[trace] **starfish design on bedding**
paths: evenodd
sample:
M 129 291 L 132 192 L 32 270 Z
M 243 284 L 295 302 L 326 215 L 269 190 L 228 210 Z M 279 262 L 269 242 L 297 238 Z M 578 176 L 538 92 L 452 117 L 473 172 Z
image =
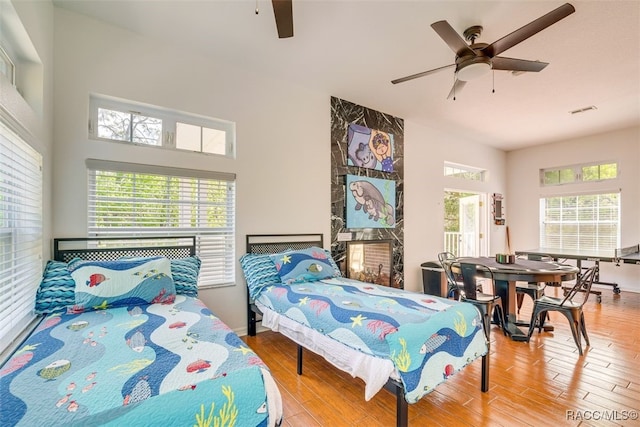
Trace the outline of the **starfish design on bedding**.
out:
M 350 319 L 352 320 L 352 328 L 354 328 L 356 326 L 362 326 L 362 321 L 367 319 L 368 318 L 362 315 L 363 314 L 359 314 L 355 317 L 351 317 Z

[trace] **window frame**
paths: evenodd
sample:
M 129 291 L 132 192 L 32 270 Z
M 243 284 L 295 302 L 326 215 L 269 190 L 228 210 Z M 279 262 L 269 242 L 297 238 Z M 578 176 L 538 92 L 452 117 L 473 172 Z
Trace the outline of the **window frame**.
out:
M 551 249 L 570 249 L 590 251 L 609 250 L 614 250 L 620 246 L 621 236 L 621 218 L 622 192 L 618 190 L 605 190 L 580 193 L 548 195 L 540 196 L 539 203 L 539 246 Z M 580 209 L 579 198 L 598 197 L 598 205 L 595 213 L 599 216 L 600 196 L 610 196 L 615 194 L 617 198 L 616 215 L 615 219 L 580 220 Z M 576 198 L 575 207 L 559 208 L 560 219 L 556 221 L 549 221 L 546 214 L 551 208 L 547 208 L 550 199 L 563 199 Z M 598 231 L 600 226 L 615 225 L 615 236 L 609 234 L 609 244 L 601 244 L 600 234 L 590 235 L 586 233 L 580 234 L 580 227 L 591 227 Z M 564 239 L 564 226 L 577 228 L 577 232 L 572 239 Z M 575 219 L 568 218 L 564 220 L 562 213 L 565 211 L 569 212 L 575 209 Z M 548 233 L 547 227 L 554 224 L 560 229 L 558 233 Z M 567 244 L 572 240 L 577 241 L 577 245 Z M 555 237 L 559 244 L 552 244 Z M 590 240 L 593 245 L 586 245 Z
M 603 161 L 601 162 L 594 162 L 563 166 L 548 168 L 543 168 L 539 170 L 539 178 L 540 186 L 545 187 L 549 187 L 563 185 L 567 185 L 583 183 L 589 183 L 618 180 L 620 174 L 619 167 L 619 163 L 616 161 Z M 608 165 L 615 165 L 616 169 L 616 173 L 615 177 L 594 179 L 584 179 L 584 168 L 597 166 L 600 167 Z M 545 179 L 545 175 L 552 172 L 558 172 L 558 182 L 548 183 Z M 573 179 L 569 181 L 562 181 L 562 172 L 571 171 Z
M 443 170 L 443 176 L 447 178 L 453 178 L 465 180 L 470 181 L 485 182 L 487 175 L 487 171 L 481 168 L 464 165 L 446 161 L 445 160 Z M 453 173 L 447 173 L 448 169 L 456 172 Z
M 202 263 L 198 285 L 199 289 L 232 286 L 236 284 L 235 265 L 236 178 L 235 174 L 149 165 L 89 159 L 86 162 L 88 183 L 87 204 L 87 227 L 88 237 L 165 236 L 196 235 L 196 251 Z M 195 227 L 187 225 L 193 221 L 206 221 L 206 213 L 207 201 L 189 204 L 185 198 L 178 198 L 176 202 L 180 212 L 191 212 L 192 216 L 179 214 L 179 226 L 131 227 L 126 226 L 103 227 L 97 226 L 97 198 L 94 191 L 96 171 L 143 175 L 157 175 L 161 177 L 175 178 L 187 180 L 198 180 L 198 189 L 190 194 L 197 194 L 199 201 L 206 198 L 207 194 L 202 190 L 201 180 L 218 181 L 227 186 L 227 198 L 223 207 L 226 207 L 226 227 L 201 227 L 201 222 Z M 136 202 L 142 200 L 134 197 L 126 200 Z
M 36 316 L 33 311 L 36 292 L 42 277 L 43 265 L 43 216 L 44 194 L 43 157 L 41 153 L 28 143 L 21 133 L 11 126 L 0 116 L 0 144 L 4 149 L 0 151 L 0 228 L 1 238 L 11 240 L 5 248 L 6 241 L 0 240 L 2 251 L 0 258 L 0 293 L 2 297 L 0 313 L 0 351 L 10 348 L 19 338 L 25 327 L 32 323 Z
M 92 94 L 89 101 L 89 124 L 88 129 L 89 139 L 112 142 L 186 152 L 190 152 L 213 156 L 218 156 L 235 159 L 236 126 L 234 122 L 173 110 L 151 105 L 102 95 Z M 100 108 L 108 109 L 125 113 L 133 113 L 162 120 L 162 131 L 159 145 L 155 145 L 123 140 L 106 138 L 98 136 L 98 112 Z M 217 130 L 225 133 L 225 154 L 202 151 L 202 140 L 199 151 L 176 147 L 176 126 L 178 122 L 190 125 Z

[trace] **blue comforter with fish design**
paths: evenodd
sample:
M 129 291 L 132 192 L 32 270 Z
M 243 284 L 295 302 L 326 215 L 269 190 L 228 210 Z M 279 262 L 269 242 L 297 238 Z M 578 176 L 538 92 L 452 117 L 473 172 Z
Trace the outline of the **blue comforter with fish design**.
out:
M 178 295 L 173 303 L 121 307 L 75 314 L 52 315 L 43 319 L 34 332 L 0 369 L 0 426 L 140 425 L 167 425 L 268 426 L 279 422 L 279 414 L 268 414 L 269 400 L 265 381 L 272 380 L 262 360 L 198 299 Z
M 479 311 L 472 304 L 341 278 L 334 278 L 291 285 L 280 284 L 265 287 L 256 300 L 270 309 L 336 340 L 354 349 L 374 356 L 392 360 L 404 386 L 406 401 L 413 404 L 447 378 L 477 358 L 486 354 L 488 349 Z

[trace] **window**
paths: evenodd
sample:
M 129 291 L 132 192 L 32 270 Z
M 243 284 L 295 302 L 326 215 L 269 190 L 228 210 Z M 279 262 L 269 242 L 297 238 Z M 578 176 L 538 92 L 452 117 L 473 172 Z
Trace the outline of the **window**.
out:
M 569 166 L 560 168 L 540 169 L 541 184 L 544 186 L 559 185 L 580 182 L 586 182 L 616 179 L 618 175 L 617 163 L 613 162 L 598 164 L 588 164 Z
M 448 162 L 444 162 L 444 176 L 447 176 L 459 178 L 467 180 L 481 181 L 485 181 L 485 171 L 481 169 L 468 166 L 465 166 Z
M 90 99 L 90 107 L 91 115 L 89 129 L 90 136 L 96 139 L 123 142 L 153 146 L 169 149 L 175 149 L 233 157 L 235 153 L 235 123 L 156 107 L 102 96 L 93 95 Z
M 231 174 L 95 160 L 89 159 L 87 163 L 89 178 L 88 232 L 90 236 L 197 235 L 197 252 L 202 261 L 199 283 L 200 287 L 220 286 L 235 283 L 235 175 Z
M 3 74 L 9 81 L 13 85 L 15 85 L 15 66 L 11 59 L 5 50 L 0 46 L 0 74 Z
M 540 246 L 553 249 L 608 250 L 619 248 L 620 193 L 608 193 L 606 194 L 595 194 L 549 197 L 540 199 L 540 209 L 541 225 Z
M 36 291 L 42 275 L 42 209 L 43 197 L 42 156 L 0 121 L 0 342 L 8 346 L 17 336 L 20 331 L 33 317 L 33 307 Z

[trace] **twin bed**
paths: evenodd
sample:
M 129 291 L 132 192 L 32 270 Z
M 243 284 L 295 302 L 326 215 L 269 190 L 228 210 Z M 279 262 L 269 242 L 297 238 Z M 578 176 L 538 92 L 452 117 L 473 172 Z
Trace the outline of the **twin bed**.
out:
M 365 381 L 365 399 L 369 400 L 383 387 L 395 392 L 397 405 L 397 426 L 408 426 L 408 403 L 415 403 L 452 375 L 478 358 L 482 358 L 481 391 L 487 391 L 489 374 L 488 343 L 478 310 L 470 304 L 343 278 L 329 251 L 323 249 L 323 234 L 300 234 L 296 235 L 248 235 L 246 253 L 240 260 L 248 287 L 248 335 L 255 335 L 257 322 L 286 336 L 298 344 L 298 374 L 302 373 L 303 348 L 319 354 L 336 367 Z
M 36 328 L 0 368 L 0 425 L 130 425 L 275 426 L 282 422 L 282 400 L 276 384 L 264 362 L 197 298 L 197 277 L 201 261 L 195 255 L 195 237 L 172 238 L 100 239 L 55 239 L 54 260 L 48 262 L 36 298 L 36 312 L 44 316 Z M 488 344 L 478 310 L 469 304 L 343 278 L 329 251 L 323 249 L 322 234 L 290 235 L 247 235 L 247 252 L 240 260 L 248 288 L 248 333 L 255 336 L 257 321 L 298 343 L 298 374 L 302 373 L 302 348 L 318 353 L 338 368 L 364 380 L 366 401 L 384 387 L 396 393 L 398 426 L 408 426 L 408 403 L 415 403 L 446 379 L 478 358 L 482 358 L 481 391 L 488 390 Z
M 44 316 L 39 324 L 0 369 L 0 425 L 65 425 L 132 425 L 277 426 L 282 418 L 281 397 L 269 370 L 256 354 L 197 298 L 197 277 L 201 261 L 195 256 L 195 238 L 171 238 L 171 244 L 154 239 L 135 239 L 124 242 L 108 239 L 59 239 L 55 240 L 54 259 L 47 264 L 36 299 L 36 311 Z

